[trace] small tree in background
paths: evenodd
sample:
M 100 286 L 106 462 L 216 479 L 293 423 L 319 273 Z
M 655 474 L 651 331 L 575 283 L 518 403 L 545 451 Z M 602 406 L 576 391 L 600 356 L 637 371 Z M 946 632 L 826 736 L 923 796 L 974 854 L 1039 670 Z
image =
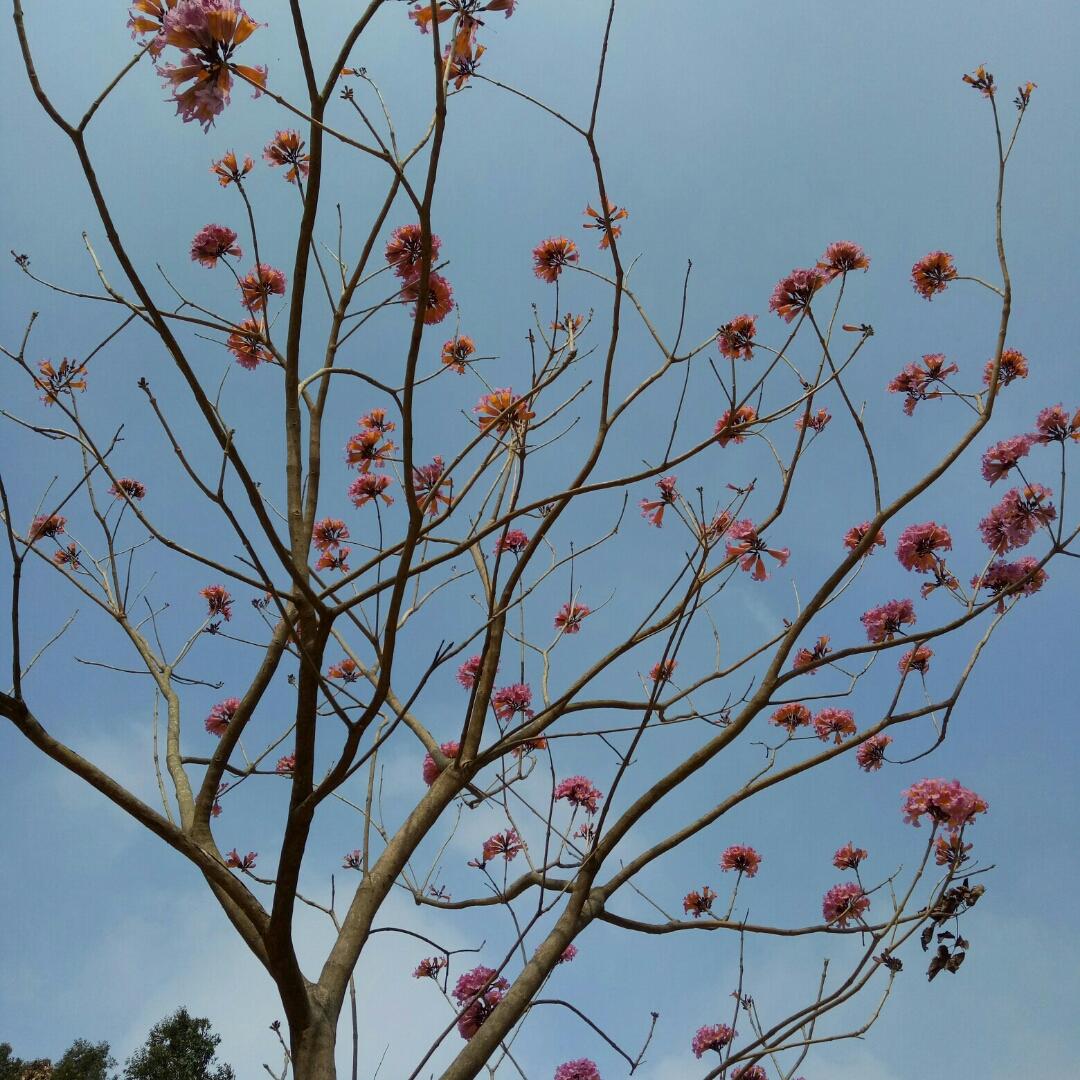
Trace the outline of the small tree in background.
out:
M 231 1066 L 217 1063 L 216 1051 L 222 1037 L 213 1032 L 209 1019 L 191 1017 L 186 1008 L 180 1006 L 175 1013 L 161 1021 L 153 1027 L 144 1045 L 127 1060 L 123 1074 L 124 1080 L 234 1080 L 235 1074 Z
M 333 1079 L 340 1017 L 350 999 L 353 1077 L 377 1070 L 378 1048 L 358 1045 L 356 981 L 379 987 L 384 975 L 364 951 L 377 933 L 394 933 L 418 948 L 415 990 L 446 1002 L 445 1023 L 407 1029 L 415 1079 L 439 1067 L 445 1080 L 536 1073 L 513 1056 L 522 1027 L 568 1016 L 584 1052 L 554 1068 L 555 1080 L 594 1080 L 642 1064 L 658 1015 L 629 1032 L 603 1032 L 580 1005 L 546 991 L 587 927 L 602 923 L 628 936 L 713 933 L 739 958 L 747 937 L 829 939 L 835 962 L 801 976 L 806 1002 L 768 1013 L 739 973 L 726 1014 L 685 1018 L 687 1067 L 711 1077 L 791 1080 L 815 1043 L 862 1036 L 877 1018 L 908 953 L 928 951 L 928 977 L 957 972 L 969 950 L 959 920 L 983 895 L 970 833 L 989 803 L 958 780 L 923 778 L 902 793 L 903 820 L 923 829 L 901 873 L 849 841 L 830 860 L 842 879 L 812 898 L 809 925 L 754 922 L 741 910 L 768 855 L 729 831 L 729 814 L 749 803 L 765 815 L 773 787 L 837 763 L 873 775 L 929 755 L 942 741 L 976 662 L 1008 612 L 1047 585 L 1049 562 L 1077 555 L 1064 504 L 1067 451 L 1080 441 L 1080 413 L 1050 404 L 1036 416 L 1008 416 L 987 445 L 1009 383 L 1029 375 L 1029 360 L 1008 341 L 1013 295 L 1001 224 L 1006 167 L 1034 86 L 1019 87 L 1014 121 L 1004 125 L 992 76 L 980 68 L 963 79 L 981 94 L 997 150 L 993 272 L 969 275 L 943 250 L 918 259 L 902 300 L 920 305 L 962 282 L 987 298 L 987 349 L 973 372 L 934 352 L 894 368 L 892 440 L 912 439 L 928 409 L 948 410 L 953 426 L 929 470 L 882 470 L 881 439 L 848 389 L 875 333 L 860 315 L 857 282 L 871 262 L 859 244 L 839 240 L 780 278 L 770 298 L 724 301 L 690 344 L 686 283 L 680 309 L 657 319 L 631 285 L 619 244 L 630 214 L 612 196 L 596 136 L 615 3 L 609 7 L 593 94 L 573 117 L 481 73 L 484 26 L 515 13 L 516 0 L 429 0 L 408 12 L 432 46 L 423 70 L 432 97 L 419 142 L 405 148 L 369 67 L 381 57 L 368 43 L 380 9 L 404 19 L 403 6 L 372 0 L 345 33 L 332 64 L 317 71 L 299 0 L 290 0 L 293 58 L 307 91 L 299 103 L 277 94 L 265 68 L 237 59 L 259 51 L 259 24 L 234 0 L 137 0 L 130 23 L 142 49 L 77 119 L 62 116 L 37 76 L 20 0 L 12 2 L 32 91 L 75 150 L 111 254 L 85 241 L 99 285 L 86 297 L 119 313 L 116 330 L 61 361 L 32 355 L 33 319 L 5 355 L 50 413 L 20 427 L 42 442 L 23 470 L 42 478 L 36 504 L 16 507 L 1 486 L 11 564 L 12 685 L 0 712 L 41 751 L 102 793 L 191 863 L 278 989 L 288 1026 L 283 1069 L 301 1080 Z M 484 357 L 482 328 L 448 323 L 456 304 L 433 208 L 457 94 L 482 85 L 541 111 L 582 152 L 593 174 L 582 204 L 597 263 L 561 234 L 519 253 L 545 293 L 516 359 Z M 251 86 L 277 127 L 262 156 L 299 198 L 295 221 L 260 216 L 251 156 L 215 144 L 207 214 L 238 225 L 207 224 L 188 241 L 193 272 L 218 274 L 204 296 L 169 269 L 162 286 L 137 266 L 95 169 L 85 132 L 119 82 L 152 62 L 170 87 L 178 114 L 210 130 L 237 87 Z M 149 678 L 159 811 L 55 736 L 35 709 L 21 624 L 28 581 L 80 595 L 118 631 L 130 656 L 97 666 Z M 217 1037 L 180 1009 L 127 1064 L 125 1080 L 226 1080 L 232 1069 L 210 1070 Z M 979 557 L 954 551 L 937 484 L 971 446 L 983 452 Z M 449 924 L 463 910 L 491 915 L 483 963 L 383 914 L 395 888 Z M 131 325 L 148 333 L 192 406 L 181 422 L 138 364 L 109 370 L 102 354 Z M 811 535 L 830 554 L 827 571 L 802 574 L 784 615 L 765 627 L 751 617 L 753 591 L 791 562 Z M 330 154 L 350 154 L 384 184 L 373 202 L 333 209 L 320 204 Z M 132 405 L 136 397 L 161 434 L 136 455 L 95 421 L 95 395 Z M 277 808 L 274 858 L 240 846 L 226 809 L 250 798 Z M 628 594 L 613 599 L 620 556 L 659 530 L 671 540 Z M 357 815 L 339 842 L 342 863 L 311 868 L 311 839 L 332 806 Z M 384 810 L 380 768 L 391 751 L 414 761 L 405 810 Z M 335 936 L 322 956 L 301 955 L 295 930 L 298 904 L 327 916 Z M 447 857 L 448 837 L 469 814 L 485 836 L 466 865 Z M 816 442 L 848 439 L 845 476 L 814 476 Z M 161 597 L 141 566 L 150 555 L 184 575 L 186 593 Z M 838 482 L 863 492 L 865 512 L 836 522 L 824 507 Z M 700 852 L 703 880 L 671 882 L 664 859 L 684 846 Z M 209 649 L 229 657 L 228 687 L 200 674 Z M 162 524 L 157 498 L 194 500 L 176 528 Z M 289 273 L 263 260 L 270 234 L 293 252 Z M 874 999 L 858 1024 L 833 1022 L 864 991 Z M 236 362 L 244 397 L 231 399 L 217 367 Z M 395 352 L 363 335 L 398 318 Z M 476 403 L 448 421 L 446 402 L 471 385 Z M 819 495 L 800 520 L 791 495 L 803 483 Z M 707 425 L 689 417 L 688 399 L 716 404 Z M 285 448 L 280 477 L 269 476 L 267 443 Z M 880 813 L 897 814 L 896 788 L 885 785 Z M 273 427 L 251 420 L 255 400 L 274 413 Z M 339 911 L 338 868 L 355 875 Z M 198 521 L 215 539 L 197 544 L 184 531 Z M 354 410 L 356 426 L 336 426 L 341 403 Z M 631 320 L 648 346 L 623 346 Z M 24 254 L 21 270 L 49 286 Z

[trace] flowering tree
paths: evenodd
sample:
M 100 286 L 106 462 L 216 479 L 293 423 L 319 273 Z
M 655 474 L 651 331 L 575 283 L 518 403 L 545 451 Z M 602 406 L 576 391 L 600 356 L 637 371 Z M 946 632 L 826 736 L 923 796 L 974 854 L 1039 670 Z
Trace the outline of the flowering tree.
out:
M 12 0 L 19 41 L 34 96 L 75 150 L 105 238 L 84 240 L 99 285 L 91 292 L 56 285 L 21 253 L 17 265 L 45 288 L 115 309 L 121 320 L 105 340 L 71 345 L 78 358 L 44 359 L 33 351 L 34 318 L 4 353 L 44 411 L 10 419 L 54 454 L 34 507 L 20 507 L 0 485 L 11 567 L 11 690 L 0 695 L 0 712 L 43 753 L 98 790 L 190 862 L 281 993 L 281 1077 L 333 1078 L 340 1018 L 352 1031 L 352 1076 L 378 1059 L 357 1037 L 357 986 L 375 978 L 364 953 L 376 933 L 392 933 L 421 948 L 414 991 L 445 998 L 446 1023 L 417 1038 L 413 1076 L 525 1075 L 514 1041 L 558 1010 L 573 1020 L 583 1056 L 556 1065 L 555 1080 L 596 1080 L 641 1066 L 658 1020 L 611 1032 L 549 987 L 593 923 L 644 936 L 716 931 L 740 951 L 751 936 L 827 938 L 834 956 L 799 1009 L 768 1012 L 739 977 L 727 1016 L 697 1017 L 685 1033 L 688 1075 L 792 1079 L 816 1043 L 862 1035 L 875 1021 L 907 956 L 927 951 L 928 977 L 957 972 L 970 946 L 959 920 L 983 893 L 970 831 L 989 804 L 958 780 L 922 779 L 897 797 L 886 766 L 927 756 L 941 743 L 980 653 L 1012 608 L 1047 585 L 1049 561 L 1076 554 L 1064 503 L 1067 452 L 1080 438 L 1080 412 L 1055 405 L 988 430 L 1029 361 L 1008 342 L 1012 292 L 1001 227 L 1005 170 L 1034 87 L 1020 86 L 1008 123 L 992 76 L 981 67 L 962 79 L 980 93 L 997 146 L 996 267 L 980 278 L 938 250 L 913 265 L 914 304 L 965 284 L 994 298 L 992 353 L 973 383 L 942 353 L 905 364 L 890 383 L 901 433 L 931 409 L 956 411 L 951 443 L 930 470 L 893 485 L 881 472 L 873 434 L 845 381 L 873 346 L 850 295 L 871 261 L 858 243 L 835 241 L 811 265 L 782 276 L 761 315 L 707 311 L 720 328 L 688 346 L 686 285 L 675 335 L 665 334 L 630 284 L 620 248 L 630 215 L 609 192 L 596 135 L 615 3 L 607 11 L 593 96 L 576 119 L 485 73 L 490 22 L 514 15 L 516 0 L 431 0 L 411 7 L 370 0 L 325 70 L 316 69 L 299 0 L 289 3 L 304 100 L 287 100 L 259 59 L 260 23 L 235 0 L 134 0 L 129 25 L 139 49 L 78 119 L 60 111 L 38 77 L 20 0 Z M 597 247 L 589 258 L 568 235 L 538 236 L 531 258 L 541 296 L 522 358 L 483 356 L 484 335 L 456 305 L 434 205 L 457 97 L 467 90 L 509 94 L 575 140 L 594 170 L 583 223 Z M 212 131 L 234 92 L 251 87 L 259 124 L 277 126 L 261 158 L 299 196 L 296 222 L 260 216 L 255 156 L 218 146 L 205 194 L 209 222 L 190 241 L 190 273 L 166 257 L 159 282 L 136 264 L 96 170 L 86 134 L 116 88 L 155 67 L 182 119 Z M 914 826 L 914 868 L 887 874 L 885 855 L 844 842 L 832 858 L 838 877 L 807 926 L 772 925 L 751 919 L 754 878 L 770 854 L 725 833 L 727 815 L 784 784 L 840 758 L 885 784 L 879 806 Z M 120 633 L 128 655 L 101 665 L 118 676 L 150 676 L 158 809 L 59 738 L 34 708 L 33 669 L 64 632 L 31 647 L 22 631 L 29 589 L 77 594 Z M 108 386 L 107 347 L 130 328 L 153 335 L 195 408 L 182 423 L 144 375 L 137 386 L 158 430 L 139 457 L 97 417 Z M 431 114 L 416 145 L 406 147 L 365 59 L 381 19 L 406 18 L 427 38 Z M 984 558 L 957 564 L 949 528 L 919 511 L 968 448 L 994 438 L 981 459 L 984 481 L 1012 485 L 981 521 Z M 792 520 L 794 486 L 813 479 L 814 444 L 849 428 L 851 484 L 866 490 L 865 521 Z M 740 613 L 761 584 L 799 567 L 799 539 L 820 532 L 835 552 L 829 572 L 801 578 L 786 619 L 756 636 Z M 396 890 L 448 923 L 472 908 L 492 916 L 482 958 L 382 917 Z M 386 177 L 378 198 L 336 211 L 321 198 L 327 160 L 356 154 Z M 621 544 L 641 545 L 657 531 L 671 539 L 633 595 L 604 593 Z M 247 849 L 229 816 L 251 800 L 282 818 L 272 856 Z M 325 915 L 335 934 L 325 956 L 302 956 L 294 936 L 299 904 Z M 155 501 L 179 484 L 204 508 L 189 530 L 163 526 Z M 405 811 L 384 810 L 384 763 L 395 753 L 413 760 Z M 700 853 L 707 883 L 672 883 L 656 868 L 687 846 Z M 448 855 L 448 836 L 473 821 L 485 836 L 466 867 Z M 257 400 L 276 410 L 279 466 L 244 404 Z M 182 568 L 188 591 L 159 597 L 147 560 Z M 473 411 L 445 425 L 445 405 L 464 381 L 476 387 Z M 312 854 L 318 829 L 340 836 L 341 864 L 319 864 Z M 654 358 L 626 361 L 626 323 L 639 322 Z M 716 402 L 715 423 L 698 430 L 685 407 L 691 394 Z M 199 673 L 209 651 L 230 657 L 223 683 Z M 220 370 L 238 364 L 244 399 L 229 397 Z M 348 213 L 368 221 L 361 241 L 345 240 Z M 631 424 L 642 463 L 628 459 L 622 435 Z M 891 549 L 911 587 L 893 591 Z M 292 256 L 284 269 L 265 260 L 287 241 Z M 340 409 L 355 409 L 356 427 L 338 426 Z M 864 997 L 862 1021 L 838 1023 Z

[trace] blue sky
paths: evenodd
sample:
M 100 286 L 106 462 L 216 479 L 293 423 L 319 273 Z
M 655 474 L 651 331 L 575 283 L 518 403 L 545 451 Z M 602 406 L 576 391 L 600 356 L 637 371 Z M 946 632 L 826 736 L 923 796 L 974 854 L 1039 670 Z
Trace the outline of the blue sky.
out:
M 935 518 L 952 528 L 960 568 L 982 557 L 974 526 L 994 500 L 977 472 L 984 444 L 1029 428 L 1038 409 L 1061 400 L 1076 409 L 1077 251 L 1075 104 L 1080 82 L 1070 45 L 1080 27 L 1073 4 L 983 2 L 813 5 L 623 0 L 616 19 L 598 137 L 613 198 L 631 210 L 621 248 L 624 259 L 640 254 L 632 285 L 671 335 L 686 261 L 692 259 L 686 340 L 700 341 L 736 312 L 757 312 L 775 343 L 780 323 L 765 312 L 774 281 L 840 238 L 862 243 L 874 263 L 850 284 L 846 317 L 877 329 L 849 384 L 877 436 L 886 494 L 933 461 L 961 423 L 957 410 L 931 401 L 907 420 L 884 383 L 919 354 L 944 351 L 970 380 L 992 352 L 997 320 L 990 294 L 969 285 L 926 304 L 909 287 L 911 262 L 934 247 L 952 251 L 963 271 L 992 277 L 994 151 L 987 108 L 959 75 L 983 62 L 998 76 L 1004 113 L 1016 82 L 1039 83 L 1009 174 L 1005 228 L 1016 297 L 1009 341 L 1031 360 L 1032 377 L 1007 388 L 991 429 L 900 525 Z M 753 842 L 766 861 L 741 898 L 756 919 L 806 924 L 834 877 L 829 856 L 849 838 L 871 849 L 875 874 L 915 859 L 920 838 L 899 823 L 899 790 L 922 776 L 957 776 L 992 803 L 974 832 L 982 858 L 998 866 L 965 929 L 974 947 L 961 973 L 926 984 L 916 952 L 868 1041 L 831 1045 L 805 1063 L 806 1080 L 896 1080 L 961 1072 L 995 1080 L 1023 1071 L 1067 1075 L 1080 1049 L 1073 1026 L 1080 956 L 1068 900 L 1080 882 L 1076 824 L 1076 568 L 1055 562 L 1049 588 L 1018 605 L 994 639 L 933 759 L 866 777 L 845 759 L 742 809 L 651 872 L 645 886 L 669 907 L 705 880 L 723 892 L 715 858 L 728 842 Z M 0 1036 L 25 1056 L 58 1055 L 74 1037 L 108 1038 L 122 1055 L 179 1002 L 212 1018 L 241 1080 L 275 1059 L 267 1025 L 281 1014 L 272 986 L 236 939 L 195 873 L 111 806 L 0 728 L 0 811 L 6 823 L 0 907 L 9 931 L 0 945 Z M 578 216 L 593 192 L 589 159 L 556 123 L 487 85 L 454 99 L 435 215 L 466 330 L 497 357 L 495 386 L 524 380 L 530 304 L 550 305 L 552 294 L 532 277 L 528 252 L 541 237 L 564 232 L 579 239 L 589 266 L 603 267 Z M 158 260 L 181 288 L 214 307 L 222 281 L 187 262 L 189 237 L 208 220 L 239 223 L 238 208 L 206 169 L 227 148 L 254 154 L 286 120 L 276 105 L 240 92 L 209 136 L 175 118 L 149 68 L 131 76 L 94 122 L 88 142 L 132 253 L 150 278 Z M 553 985 L 629 1045 L 640 1042 L 650 1009 L 662 1014 L 644 1076 L 664 1080 L 696 1075 L 686 1046 L 696 1027 L 725 1018 L 738 960 L 733 941 L 719 935 L 633 940 L 594 925 Z M 76 663 L 75 657 L 125 662 L 124 642 L 50 575 L 34 573 L 25 636 L 36 648 L 81 606 L 73 628 L 28 680 L 27 698 L 45 724 L 151 800 L 148 688 Z M 105 242 L 68 147 L 33 104 L 10 31 L 0 41 L 8 81 L 3 124 L 10 152 L 0 160 L 6 246 L 29 253 L 42 277 L 91 292 L 96 280 L 79 237 L 84 228 L 104 257 Z M 803 486 L 773 539 L 792 547 L 792 564 L 761 586 L 739 580 L 717 615 L 726 647 L 775 626 L 792 608 L 791 578 L 803 585 L 829 569 L 846 525 L 869 516 L 869 489 L 839 402 L 827 400 L 836 419 L 810 455 Z M 196 423 L 159 344 L 133 330 L 103 353 L 97 385 L 81 400 L 99 433 L 126 424 L 119 459 L 146 482 L 157 518 L 192 544 L 214 544 L 221 530 L 190 501 L 133 384 L 144 374 L 185 433 Z M 595 0 L 523 0 L 513 20 L 491 19 L 483 71 L 584 116 L 606 7 Z M 131 55 L 122 3 L 35 5 L 26 17 L 43 81 L 71 114 Z M 384 934 L 364 956 L 363 1023 L 368 1078 L 389 1041 L 385 1078 L 408 1075 L 416 1034 L 446 1022 L 445 1003 L 408 978 L 417 951 Z M 583 567 L 587 601 L 616 597 L 578 642 L 585 654 L 644 601 L 654 573 L 680 556 L 671 531 L 649 530 L 632 508 L 616 543 Z M 78 356 L 117 324 L 116 312 L 41 291 L 9 265 L 0 272 L 0 341 L 16 345 L 30 310 L 41 311 L 30 358 Z M 426 123 L 428 47 L 392 3 L 355 59 L 380 82 L 406 144 Z M 277 396 L 233 367 L 222 399 L 270 491 L 280 486 Z M 806 996 L 829 942 L 750 946 L 748 986 L 765 1008 Z M 571 1056 L 594 1056 L 606 1078 L 625 1071 L 585 1029 L 541 1015 L 520 1045 L 530 1080 Z M 12 499 L 28 519 L 47 479 L 71 464 L 6 425 L 0 432 Z M 284 0 L 251 1 L 252 16 L 270 23 L 246 46 L 280 92 L 299 98 Z M 296 193 L 261 164 L 252 181 L 267 261 L 287 267 Z M 375 167 L 338 155 L 328 170 L 324 205 L 341 200 L 355 238 L 383 195 Z M 505 931 L 471 915 L 446 921 L 399 895 L 385 917 L 456 946 L 497 945 Z M 154 599 L 172 605 L 166 632 L 177 642 L 197 623 L 198 571 L 146 557 Z M 844 634 L 868 605 L 915 587 L 892 558 L 890 545 L 820 631 Z M 222 844 L 269 853 L 281 792 L 235 803 L 217 825 Z M 460 435 L 477 386 L 440 380 L 421 454 L 440 453 Z M 358 838 L 355 820 L 334 809 L 311 850 L 305 887 L 320 892 Z M 614 440 L 613 470 L 661 452 L 671 401 L 663 398 Z M 767 476 L 768 459 L 749 446 L 681 471 L 683 489 Z M 398 364 L 408 321 L 394 310 L 375 322 L 351 360 L 375 371 Z M 468 586 L 441 601 L 414 643 L 418 655 L 470 628 Z M 387 813 L 400 814 L 419 791 L 416 745 L 400 744 L 386 758 Z M 450 738 L 460 724 L 460 692 L 445 671 L 422 701 L 434 732 Z M 460 895 L 475 886 L 464 864 L 492 829 L 469 819 L 448 850 L 446 879 Z M 323 68 L 355 6 L 310 4 L 313 46 Z M 756 761 L 750 747 L 699 776 L 686 795 L 699 808 Z M 557 545 L 603 533 L 618 513 L 622 493 L 590 502 Z M 250 658 L 206 642 L 195 655 L 198 676 L 230 684 Z M 628 325 L 617 377 L 630 386 L 653 362 L 640 327 Z M 369 402 L 352 385 L 338 394 L 329 423 L 343 441 Z M 4 408 L 40 420 L 42 407 L 10 369 L 4 371 Z M 195 687 L 185 696 L 195 751 L 207 750 L 200 719 L 221 693 Z M 719 395 L 702 377 L 685 422 L 710 431 Z M 195 367 L 215 384 L 227 366 L 218 345 L 190 339 Z M 298 935 L 310 967 L 326 946 L 326 927 L 302 915 Z M 682 818 L 673 805 L 640 827 L 630 846 L 655 840 Z M 855 715 L 869 716 L 889 686 L 884 674 L 860 687 Z M 605 309 L 604 293 L 576 277 L 571 307 Z M 549 484 L 573 464 L 572 437 L 545 459 Z M 708 664 L 712 641 L 700 629 L 679 664 Z M 610 770 L 610 758 L 576 749 L 567 770 Z M 646 661 L 637 657 L 606 685 L 624 688 Z M 898 736 L 906 752 L 928 745 L 925 728 Z M 962 653 L 942 647 L 940 687 Z M 946 609 L 935 597 L 919 606 L 930 618 Z M 676 753 L 682 734 L 649 754 Z M 266 707 L 289 700 L 282 685 Z

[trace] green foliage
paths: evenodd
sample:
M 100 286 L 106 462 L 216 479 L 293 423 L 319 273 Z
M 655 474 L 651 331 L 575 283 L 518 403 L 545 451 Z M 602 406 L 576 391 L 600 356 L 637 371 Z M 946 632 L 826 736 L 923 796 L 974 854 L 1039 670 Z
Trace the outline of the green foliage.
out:
M 191 1017 L 185 1008 L 181 1007 L 176 1012 L 153 1027 L 144 1046 L 137 1050 L 127 1062 L 122 1080 L 235 1080 L 235 1073 L 230 1065 L 216 1063 L 216 1049 L 221 1040 L 219 1035 L 212 1032 L 209 1020 Z
M 14 1057 L 13 1050 L 10 1044 L 3 1042 L 0 1046 L 0 1080 L 19 1080 L 22 1071 L 26 1063 L 21 1059 Z
M 109 1044 L 105 1042 L 94 1045 L 84 1039 L 77 1039 L 53 1067 L 51 1080 L 115 1080 L 115 1075 L 108 1071 L 118 1063 L 111 1057 Z

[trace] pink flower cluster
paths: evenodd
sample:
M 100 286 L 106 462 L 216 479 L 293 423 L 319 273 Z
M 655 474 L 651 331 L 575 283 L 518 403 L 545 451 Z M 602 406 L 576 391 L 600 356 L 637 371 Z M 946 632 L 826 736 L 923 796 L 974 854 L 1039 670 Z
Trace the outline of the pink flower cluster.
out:
M 725 872 L 734 870 L 747 877 L 754 877 L 759 869 L 762 860 L 760 855 L 752 847 L 745 845 L 732 845 L 722 853 L 720 861 L 720 869 Z
M 804 269 L 796 269 L 777 283 L 769 300 L 769 309 L 789 323 L 802 311 L 809 308 L 813 295 L 827 283 L 828 279 L 822 271 L 815 267 Z
M 554 1080 L 601 1080 L 601 1075 L 595 1062 L 586 1058 L 572 1060 L 558 1066 L 554 1074 Z
M 763 538 L 758 535 L 757 529 L 753 522 L 747 519 L 734 522 L 728 530 L 727 557 L 738 559 L 740 569 L 751 573 L 753 580 L 764 581 L 769 577 L 761 555 L 767 554 L 777 561 L 782 568 L 786 564 L 790 556 L 790 548 L 769 548 Z
M 925 815 L 933 822 L 944 826 L 952 833 L 973 822 L 977 814 L 988 811 L 988 803 L 974 792 L 962 786 L 958 780 L 926 779 L 918 782 L 904 792 L 903 816 L 906 823 L 919 827 L 921 818 Z
M 871 904 L 860 884 L 854 882 L 846 882 L 834 886 L 827 891 L 822 901 L 822 911 L 825 922 L 830 925 L 835 924 L 840 927 L 845 927 L 850 920 L 860 920 Z
M 225 733 L 241 704 L 240 699 L 233 696 L 218 703 L 212 707 L 204 725 L 207 732 L 221 738 Z
M 992 508 L 987 516 L 979 522 L 979 529 L 985 544 L 997 554 L 1022 547 L 1031 541 L 1040 526 L 1045 526 L 1057 518 L 1056 511 L 1051 502 L 1052 492 L 1044 486 L 1036 483 L 1027 485 L 1023 488 L 1011 488 L 998 504 Z
M 599 802 L 603 799 L 603 794 L 584 776 L 573 776 L 563 780 L 557 784 L 554 795 L 555 800 L 565 800 L 577 809 L 584 809 L 585 813 L 591 815 L 597 811 Z
M 482 848 L 482 858 L 485 863 L 501 855 L 506 862 L 512 861 L 523 849 L 523 845 L 516 830 L 510 829 L 505 832 L 495 834 L 484 841 Z
M 992 485 L 1018 466 L 1019 461 L 1028 454 L 1034 441 L 1034 436 L 1023 434 L 995 443 L 984 452 L 981 462 L 982 476 Z
M 896 549 L 897 559 L 906 570 L 922 573 L 927 573 L 935 569 L 940 564 L 940 557 L 936 552 L 953 549 L 951 537 L 946 528 L 932 521 L 907 527 L 901 534 Z
M 866 630 L 868 640 L 872 643 L 882 643 L 889 640 L 902 631 L 902 626 L 915 624 L 916 617 L 911 599 L 893 600 L 871 609 L 863 614 L 860 619 Z
M 714 1025 L 709 1025 L 699 1028 L 692 1039 L 691 1048 L 696 1058 L 700 1059 L 706 1052 L 711 1051 L 721 1054 L 723 1050 L 738 1033 L 728 1025 L 721 1023 Z
M 434 271 L 429 271 L 426 295 L 421 298 L 419 283 L 424 262 L 422 228 L 418 223 L 395 228 L 385 248 L 385 258 L 395 274 L 402 280 L 401 296 L 405 300 L 414 302 L 412 315 L 416 316 L 418 307 L 423 307 L 423 320 L 425 324 L 434 324 L 442 321 L 453 307 L 452 288 L 446 279 Z M 430 249 L 427 264 L 429 266 L 437 260 L 441 246 L 441 239 L 432 233 L 429 238 Z
M 1046 572 L 1038 567 L 1037 560 L 1030 556 L 1025 556 L 1013 561 L 995 560 L 981 577 L 976 574 L 971 583 L 973 588 L 985 588 L 993 595 L 998 595 L 1015 587 L 1019 582 L 1025 581 L 1018 591 L 1020 595 L 1028 596 L 1037 592 L 1048 579 Z M 1004 597 L 996 605 L 999 612 L 1004 610 Z
M 884 756 L 886 748 L 890 745 L 893 740 L 890 736 L 883 734 L 877 734 L 867 739 L 859 745 L 856 751 L 856 761 L 859 767 L 866 772 L 878 771 L 884 763 Z
M 501 1000 L 510 985 L 505 978 L 498 977 L 493 969 L 480 965 L 459 977 L 452 994 L 462 1011 L 457 1022 L 458 1031 L 465 1040 L 471 1039 Z
M 1061 404 L 1042 409 L 1037 418 L 1036 425 L 1037 431 L 1032 437 L 1043 446 L 1055 441 L 1063 443 L 1067 440 L 1080 442 L 1080 408 L 1071 418 Z
M 850 710 L 832 707 L 827 707 L 820 710 L 814 718 L 813 725 L 818 738 L 827 742 L 831 737 L 836 745 L 840 745 L 845 737 L 856 733 L 856 727 L 853 715 Z
M 497 718 L 505 722 L 511 720 L 515 713 L 521 713 L 524 719 L 531 719 L 534 714 L 531 708 L 532 696 L 531 688 L 526 684 L 510 684 L 497 690 L 491 697 L 491 704 Z
M 431 754 L 426 753 L 422 763 L 422 777 L 426 785 L 430 787 L 438 777 L 441 771 Z M 451 760 L 456 758 L 460 750 L 460 744 L 456 741 L 449 741 L 440 745 L 440 749 L 444 756 Z

